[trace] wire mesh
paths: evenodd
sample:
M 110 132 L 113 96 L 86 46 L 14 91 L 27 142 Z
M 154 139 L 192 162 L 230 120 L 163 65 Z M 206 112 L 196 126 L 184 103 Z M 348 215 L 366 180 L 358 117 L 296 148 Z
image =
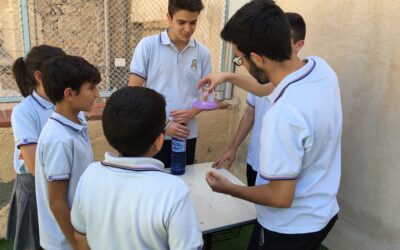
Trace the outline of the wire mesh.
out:
M 0 97 L 6 97 L 19 96 L 20 94 L 14 80 L 12 73 L 12 65 L 16 58 L 23 56 L 22 31 L 20 4 L 16 1 L 3 1 L 0 10 Z
M 102 81 L 98 87 L 105 94 L 127 85 L 130 63 L 136 46 L 143 37 L 159 33 L 167 27 L 167 10 L 168 0 L 130 0 L 28 0 L 29 35 L 31 47 L 36 45 L 45 44 L 60 47 L 68 54 L 81 56 L 98 67 L 102 75 Z M 2 97 L 19 95 L 15 82 L 12 77 L 11 68 L 13 61 L 18 57 L 23 55 L 21 19 L 21 13 L 18 1 L 8 1 L 13 13 L 13 30 L 6 30 L 10 25 L 5 23 L 5 18 L 0 18 L 0 102 Z M 219 34 L 223 23 L 225 10 L 225 0 L 203 0 L 205 7 L 200 16 L 194 38 L 206 45 L 211 50 L 213 70 L 218 70 L 221 62 L 221 41 Z M 7 44 L 14 44 L 12 48 L 5 46 Z

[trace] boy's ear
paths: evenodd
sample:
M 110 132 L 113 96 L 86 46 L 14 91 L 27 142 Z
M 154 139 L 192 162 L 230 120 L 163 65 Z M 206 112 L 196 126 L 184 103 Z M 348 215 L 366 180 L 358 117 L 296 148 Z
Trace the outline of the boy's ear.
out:
M 257 67 L 261 67 L 264 62 L 265 62 L 264 57 L 254 52 L 250 52 L 250 58 L 254 63 Z
M 171 22 L 173 17 L 168 13 L 167 14 L 167 19 L 170 23 Z
M 163 145 L 164 141 L 164 137 L 165 137 L 164 133 L 160 133 L 160 134 L 156 139 L 154 143 L 155 149 L 158 151 L 155 153 L 158 153 L 161 149 Z
M 297 53 L 303 48 L 304 44 L 304 40 L 300 40 L 293 45 L 293 50 Z
M 71 88 L 66 88 L 64 91 L 64 99 L 67 101 L 71 102 L 73 101 L 75 96 L 76 96 L 76 91 Z
M 42 85 L 42 74 L 41 72 L 37 70 L 37 71 L 34 72 L 34 75 L 35 81 L 41 85 Z

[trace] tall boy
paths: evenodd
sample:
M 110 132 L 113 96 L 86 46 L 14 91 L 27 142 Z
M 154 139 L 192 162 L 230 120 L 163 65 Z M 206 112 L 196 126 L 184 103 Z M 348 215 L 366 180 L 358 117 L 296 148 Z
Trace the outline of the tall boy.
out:
M 264 115 L 271 106 L 271 105 L 267 97 L 261 97 L 248 92 L 247 99 L 248 105 L 240 121 L 236 134 L 227 151 L 217 158 L 217 159 L 212 165 L 218 168 L 226 161 L 229 168 L 235 160 L 237 151 L 240 145 L 253 127 L 253 130 L 248 148 L 247 159 L 247 170 L 246 168 L 247 182 L 248 186 L 254 186 L 256 181 L 257 172 L 259 168 L 259 161 L 260 141 L 262 122 Z M 306 32 L 306 28 L 304 20 L 298 13 L 288 12 L 285 15 L 289 22 L 291 28 L 292 44 L 292 51 L 293 57 L 298 57 L 298 53 L 304 45 L 304 43 Z
M 155 90 L 159 93 L 165 96 L 167 105 L 166 108 L 167 116 L 170 121 L 169 125 L 166 129 L 166 140 L 161 150 L 155 157 L 163 162 L 166 168 L 170 166 L 171 146 L 171 137 L 183 138 L 187 139 L 187 144 L 186 155 L 187 159 L 186 164 L 194 164 L 197 133 L 197 125 L 195 117 L 201 110 L 190 107 L 193 101 L 197 96 L 197 91 L 196 82 L 211 71 L 211 58 L 209 50 L 199 42 L 193 39 L 192 36 L 196 28 L 198 18 L 203 7 L 202 0 L 169 0 L 167 17 L 169 24 L 169 28 L 160 34 L 143 38 L 138 45 L 135 50 L 130 69 L 131 75 L 129 81 L 129 86 L 144 86 Z
M 258 226 L 262 226 L 262 234 L 256 233 L 248 249 L 299 249 L 310 250 L 319 249 L 321 243 L 335 224 L 339 208 L 336 198 L 340 182 L 341 162 L 341 143 L 342 113 L 337 75 L 322 58 L 311 56 L 304 61 L 292 56 L 290 26 L 282 10 L 272 0 L 254 0 L 245 5 L 235 13 L 222 30 L 221 35 L 223 39 L 232 43 L 236 57 L 235 61 L 241 59 L 243 65 L 258 82 L 262 84 L 269 82 L 276 87 L 268 97 L 272 106 L 264 116 L 260 142 L 260 166 L 255 187 L 245 187 L 234 184 L 216 172 L 208 172 L 206 179 L 213 190 L 247 200 L 256 204 Z
M 71 214 L 72 223 L 82 248 L 107 249 L 201 249 L 202 238 L 188 188 L 182 180 L 165 172 L 163 163 L 156 159 L 152 158 L 162 147 L 164 140 L 165 112 L 165 99 L 154 90 L 141 87 L 125 87 L 112 94 L 107 103 L 102 116 L 104 134 L 111 146 L 118 151 L 119 155 L 114 156 L 106 152 L 104 161 L 91 164 L 81 177 L 76 192 Z
M 55 105 L 55 111 L 44 127 L 38 141 L 35 168 L 35 181 L 39 223 L 40 243 L 44 249 L 67 249 L 76 248 L 70 217 L 70 210 L 78 181 L 83 172 L 93 160 L 92 148 L 89 141 L 87 124 L 82 111 L 89 111 L 99 94 L 97 85 L 101 80 L 99 70 L 82 58 L 74 56 L 63 56 L 51 60 L 44 63 L 41 68 L 43 84 L 46 94 Z

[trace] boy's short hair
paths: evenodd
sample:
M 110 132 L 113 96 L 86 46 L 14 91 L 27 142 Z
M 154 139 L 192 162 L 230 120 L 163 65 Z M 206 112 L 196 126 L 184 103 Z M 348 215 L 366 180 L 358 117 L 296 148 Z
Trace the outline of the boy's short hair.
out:
M 296 43 L 301 40 L 305 40 L 306 32 L 306 26 L 305 22 L 303 18 L 300 14 L 292 12 L 286 12 L 285 14 L 288 20 L 291 27 L 292 37 L 294 43 Z
M 93 65 L 81 57 L 68 55 L 65 55 L 51 59 L 43 63 L 40 69 L 44 89 L 46 94 L 54 104 L 64 100 L 64 91 L 66 88 L 70 88 L 74 90 L 79 94 L 80 89 L 83 84 L 87 82 L 97 85 L 101 80 L 101 76 L 99 70 Z
M 118 90 L 111 95 L 105 106 L 102 117 L 102 121 L 104 134 L 110 145 L 120 153 L 123 157 L 139 157 L 144 155 L 150 148 L 160 134 L 164 131 L 166 116 L 165 111 L 166 103 L 164 97 L 155 91 L 151 89 L 143 87 L 125 87 Z
M 226 24 L 221 32 L 221 36 L 224 40 L 232 43 L 237 46 L 237 49 L 247 56 L 252 52 L 263 55 L 273 61 L 280 62 L 291 58 L 292 51 L 290 26 L 286 17 L 282 9 L 271 0 L 253 0 L 239 9 Z
M 202 0 L 169 0 L 168 7 L 168 12 L 171 17 L 178 11 L 181 10 L 185 10 L 191 12 L 199 12 L 199 13 L 203 10 L 204 6 L 202 2 Z

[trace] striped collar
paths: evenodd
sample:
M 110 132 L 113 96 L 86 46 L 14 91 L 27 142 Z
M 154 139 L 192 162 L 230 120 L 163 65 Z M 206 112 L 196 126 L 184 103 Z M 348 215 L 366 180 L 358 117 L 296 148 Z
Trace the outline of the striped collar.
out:
M 159 171 L 164 172 L 164 164 L 160 161 L 156 159 L 147 157 L 119 157 L 113 156 L 110 152 L 106 152 L 105 155 L 105 159 L 101 163 L 103 166 L 121 169 L 133 171 Z
M 300 81 L 305 78 L 312 72 L 316 65 L 316 61 L 315 60 L 311 58 L 307 58 L 307 63 L 303 67 L 287 76 L 279 83 L 271 94 L 267 96 L 272 106 L 282 95 L 283 95 L 287 87 L 296 82 Z
M 76 124 L 78 123 L 73 122 L 65 117 L 56 112 L 53 112 L 50 118 L 51 119 L 56 121 L 64 126 L 68 127 L 77 132 L 81 132 L 83 130 L 87 130 L 87 126 L 88 127 L 86 122 L 83 118 L 83 112 L 80 112 L 78 115 L 78 120 L 79 120 L 81 124 Z
M 160 36 L 160 40 L 163 46 L 164 45 L 171 45 L 175 46 L 171 40 L 168 34 L 167 29 L 165 31 L 161 32 Z M 191 37 L 188 43 L 185 48 L 190 47 L 196 47 L 197 44 L 195 40 Z
M 54 109 L 54 104 L 48 101 L 42 97 L 35 91 L 33 91 L 31 95 L 31 96 L 36 103 L 41 107 L 44 109 L 48 110 L 49 109 Z

